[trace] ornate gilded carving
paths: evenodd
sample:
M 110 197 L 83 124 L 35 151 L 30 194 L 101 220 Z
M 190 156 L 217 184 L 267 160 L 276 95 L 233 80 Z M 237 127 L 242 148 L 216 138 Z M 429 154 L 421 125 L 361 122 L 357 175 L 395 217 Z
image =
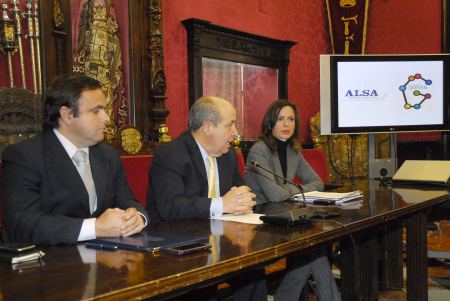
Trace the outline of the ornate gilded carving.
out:
M 165 143 L 171 141 L 171 137 L 168 134 L 168 128 L 166 124 L 161 124 L 158 131 L 159 133 L 159 143 Z
M 165 106 L 165 101 L 167 97 L 165 96 L 166 88 L 166 80 L 164 70 L 163 41 L 162 2 L 161 0 L 149 0 L 148 12 L 151 21 L 150 32 L 148 36 L 149 40 L 148 53 L 149 53 L 148 58 L 150 59 L 151 73 L 150 85 L 151 89 L 151 101 L 152 107 L 150 113 L 152 124 L 150 131 L 150 140 L 164 142 L 166 141 L 160 141 L 160 135 L 159 131 L 162 125 L 168 131 L 166 124 L 165 126 L 166 118 L 169 113 Z
M 339 3 L 340 6 L 343 7 L 354 7 L 356 4 L 356 0 L 340 0 Z
M 327 159 L 330 181 L 336 183 L 352 183 L 359 178 L 366 178 L 368 174 L 368 134 L 350 135 L 320 135 L 320 112 L 311 117 L 310 124 L 311 134 L 314 145 L 314 148 L 323 149 Z M 377 134 L 377 152 L 380 158 L 387 158 L 389 155 L 389 134 Z
M 149 154 L 155 145 L 144 138 L 140 131 L 135 127 L 130 125 L 126 125 L 121 127 L 117 131 L 117 135 L 112 139 L 111 144 L 120 151 L 120 153 L 124 155 L 128 155 Z
M 64 16 L 62 12 L 62 8 L 61 1 L 63 0 L 54 0 L 53 3 L 53 24 L 55 29 L 63 30 L 64 28 L 65 21 L 64 20 Z
M 2 17 L 0 20 L 0 50 L 7 55 L 8 69 L 8 73 L 10 81 L 10 87 L 14 87 L 14 81 L 13 66 L 12 55 L 17 51 L 14 32 L 14 24 L 13 20 L 9 16 L 7 11 L 8 7 L 7 4 L 3 3 L 1 5 L 2 13 Z
M 110 143 L 115 136 L 118 128 L 128 123 L 128 110 L 127 101 L 123 84 L 123 77 L 121 51 L 120 41 L 118 32 L 119 26 L 115 18 L 112 16 L 111 11 L 113 9 L 111 0 L 106 0 L 104 5 L 95 6 L 93 1 L 89 0 L 83 6 L 80 19 L 79 38 L 77 52 L 74 58 L 74 73 L 85 74 L 97 79 L 102 83 L 106 95 L 107 103 L 105 110 L 111 119 L 107 125 L 105 139 Z
M 136 128 L 132 127 L 127 127 L 120 131 L 121 144 L 122 148 L 128 153 L 130 154 L 134 154 L 138 153 L 141 149 L 143 144 L 142 143 L 142 138 L 140 133 Z
M 14 24 L 13 20 L 9 17 L 7 9 L 9 9 L 8 8 L 7 4 L 3 3 L 2 5 L 1 3 L 2 13 L 2 18 L 0 19 L 0 23 L 1 27 L 0 30 L 0 44 L 1 46 L 0 50 L 5 53 L 11 52 L 11 53 L 16 51 L 17 50 L 15 42 L 14 28 Z
M 18 7 L 18 0 L 11 0 L 12 8 L 11 7 L 11 12 L 13 13 L 15 24 L 15 33 L 17 44 L 19 55 L 19 59 L 21 72 L 22 86 L 25 90 L 27 88 L 26 79 L 25 69 L 24 58 L 24 53 L 22 43 L 22 38 L 23 34 L 22 29 L 21 20 L 20 20 L 22 12 L 21 11 Z

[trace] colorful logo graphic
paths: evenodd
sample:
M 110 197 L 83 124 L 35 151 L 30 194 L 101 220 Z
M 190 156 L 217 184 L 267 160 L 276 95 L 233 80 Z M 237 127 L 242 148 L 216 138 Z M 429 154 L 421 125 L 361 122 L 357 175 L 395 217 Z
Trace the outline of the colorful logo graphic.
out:
M 413 108 L 419 110 L 423 102 L 428 99 L 431 99 L 431 93 L 424 93 L 432 83 L 432 80 L 428 79 L 424 79 L 420 73 L 416 73 L 418 74 L 408 76 L 408 80 L 405 84 L 400 86 L 399 89 L 402 92 L 405 103 L 404 108 L 409 109 Z M 410 103 L 407 99 L 413 99 L 421 96 L 422 98 L 419 103 L 414 104 Z M 424 82 L 415 83 L 413 82 L 416 80 L 421 80 Z

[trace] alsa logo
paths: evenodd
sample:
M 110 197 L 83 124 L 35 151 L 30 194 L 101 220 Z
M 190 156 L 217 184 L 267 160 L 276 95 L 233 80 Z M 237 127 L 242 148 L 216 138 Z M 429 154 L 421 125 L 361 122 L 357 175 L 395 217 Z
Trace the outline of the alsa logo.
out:
M 373 90 L 367 89 L 359 90 L 355 89 L 357 90 L 347 90 L 345 97 L 379 97 L 379 95 L 376 90 L 372 89 Z

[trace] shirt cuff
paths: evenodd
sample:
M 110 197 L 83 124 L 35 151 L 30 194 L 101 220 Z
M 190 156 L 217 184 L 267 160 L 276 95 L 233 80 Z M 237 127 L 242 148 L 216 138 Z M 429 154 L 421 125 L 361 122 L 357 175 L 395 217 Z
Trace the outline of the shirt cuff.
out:
M 211 202 L 210 211 L 210 217 L 219 217 L 223 215 L 223 202 L 222 197 L 218 197 L 220 198 L 212 198 Z
M 148 221 L 145 215 L 138 211 L 139 215 L 140 214 L 144 221 L 144 228 L 147 226 L 148 222 Z
M 78 241 L 82 241 L 94 239 L 96 238 L 95 226 L 96 218 L 90 218 L 88 219 L 84 219 L 78 238 Z

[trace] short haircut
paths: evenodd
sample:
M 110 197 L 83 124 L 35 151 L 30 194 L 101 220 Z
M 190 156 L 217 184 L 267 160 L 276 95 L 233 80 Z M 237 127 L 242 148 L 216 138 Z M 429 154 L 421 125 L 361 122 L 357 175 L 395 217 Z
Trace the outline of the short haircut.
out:
M 209 96 L 203 96 L 195 101 L 195 102 L 191 107 L 189 112 L 188 123 L 188 127 L 191 132 L 193 132 L 201 128 L 201 127 L 205 121 L 209 121 L 216 127 L 221 120 L 221 117 L 217 102 L 220 98 L 213 97 Z
M 299 123 L 297 110 L 295 105 L 287 100 L 283 99 L 280 99 L 273 102 L 268 108 L 263 118 L 261 125 L 261 134 L 260 138 L 268 147 L 272 152 L 277 152 L 277 140 L 272 134 L 272 130 L 277 122 L 278 116 L 281 110 L 286 106 L 291 107 L 294 112 L 295 120 L 295 126 L 293 135 L 286 141 L 294 147 L 294 148 L 298 150 L 300 149 L 300 145 L 298 141 L 298 129 Z
M 50 86 L 47 92 L 45 100 L 43 127 L 46 128 L 56 128 L 59 126 L 60 110 L 62 106 L 68 107 L 72 112 L 74 117 L 78 117 L 79 113 L 79 105 L 78 101 L 82 93 L 87 90 L 93 90 L 102 89 L 101 83 L 97 80 L 84 75 L 62 75 L 64 76 L 57 77 Z

